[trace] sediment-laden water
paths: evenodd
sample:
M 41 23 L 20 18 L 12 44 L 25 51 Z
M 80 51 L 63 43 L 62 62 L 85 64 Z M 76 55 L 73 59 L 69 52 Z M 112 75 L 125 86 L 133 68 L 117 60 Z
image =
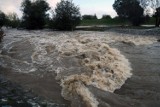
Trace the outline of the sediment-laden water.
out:
M 85 32 L 81 31 L 73 32 L 66 32 L 38 31 L 29 31 L 7 30 L 3 41 L 1 45 L 0 63 L 0 67 L 3 68 L 0 74 L 6 75 L 7 78 L 16 82 L 27 88 L 30 88 L 34 90 L 34 92 L 49 99 L 51 99 L 60 105 L 63 104 L 74 107 L 77 105 L 81 106 L 92 107 L 109 107 L 114 105 L 118 105 L 124 107 L 137 105 L 141 105 L 136 101 L 125 97 L 124 99 L 117 95 L 114 95 L 114 91 L 120 89 L 125 82 L 128 78 L 132 78 L 132 63 L 125 56 L 125 51 L 120 52 L 119 50 L 123 50 L 126 45 L 126 49 L 135 47 L 140 46 L 148 46 L 157 42 L 158 37 L 145 36 L 141 36 L 118 33 L 110 32 Z M 70 104 L 64 100 L 71 102 Z M 112 99 L 115 98 L 116 102 Z M 17 78 L 13 76 L 18 76 Z M 134 72 L 133 75 L 134 78 Z

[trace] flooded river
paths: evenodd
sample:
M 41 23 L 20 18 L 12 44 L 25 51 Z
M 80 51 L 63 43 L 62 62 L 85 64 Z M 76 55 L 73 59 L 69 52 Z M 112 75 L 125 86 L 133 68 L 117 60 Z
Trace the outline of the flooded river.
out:
M 144 35 L 144 33 L 149 31 L 136 31 L 137 33 L 124 32 L 112 31 L 99 32 L 81 31 L 68 32 L 50 31 L 34 31 L 16 30 L 12 29 L 5 31 L 6 35 L 0 45 L 0 75 L 3 76 L 9 80 L 20 85 L 26 89 L 31 89 L 35 94 L 55 103 L 60 107 L 62 106 L 81 107 L 152 107 L 160 107 L 160 50 L 159 35 Z

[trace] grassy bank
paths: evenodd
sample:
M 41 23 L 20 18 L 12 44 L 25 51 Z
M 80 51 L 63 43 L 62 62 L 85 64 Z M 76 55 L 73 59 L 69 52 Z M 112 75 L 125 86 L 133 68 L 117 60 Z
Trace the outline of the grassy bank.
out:
M 130 24 L 128 23 L 130 22 L 121 20 L 111 19 L 93 19 L 89 20 L 82 20 L 80 25 L 82 26 L 86 26 L 97 25 L 121 25 Z
M 118 19 L 114 18 L 116 19 L 96 19 L 86 20 L 82 20 L 80 26 L 87 26 L 102 25 L 131 25 L 130 22 L 129 22 L 126 20 Z M 155 18 L 152 18 L 143 24 L 147 25 L 154 25 L 155 23 Z

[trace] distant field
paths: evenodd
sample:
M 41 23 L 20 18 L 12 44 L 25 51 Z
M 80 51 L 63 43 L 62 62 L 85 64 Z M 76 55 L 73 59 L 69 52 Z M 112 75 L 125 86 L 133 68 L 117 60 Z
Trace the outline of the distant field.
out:
M 121 25 L 128 24 L 128 22 L 126 21 L 117 20 L 113 19 L 93 19 L 89 20 L 82 20 L 81 22 L 81 26 L 85 26 L 96 25 Z
M 82 20 L 80 26 L 86 26 L 101 25 L 130 25 L 130 23 L 129 22 L 125 20 L 115 19 L 93 19 L 89 20 Z M 149 25 L 154 25 L 155 23 L 155 18 L 151 18 L 150 20 L 144 23 L 144 24 Z

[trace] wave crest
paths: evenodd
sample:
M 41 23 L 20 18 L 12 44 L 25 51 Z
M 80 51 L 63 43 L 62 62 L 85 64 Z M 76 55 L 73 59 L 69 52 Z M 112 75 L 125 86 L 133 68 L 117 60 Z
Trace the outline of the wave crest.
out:
M 101 43 L 101 40 L 96 38 L 96 39 L 91 38 L 87 37 L 75 37 L 77 38 L 73 38 L 65 40 L 64 41 L 61 45 L 59 45 L 57 49 L 61 58 L 60 59 L 59 58 L 60 62 L 66 61 L 62 59 L 68 58 L 73 61 L 73 63 L 70 63 L 70 66 L 67 66 L 67 68 L 57 69 L 57 75 L 56 79 L 61 81 L 62 91 L 62 96 L 67 100 L 73 101 L 71 100 L 77 95 L 79 95 L 86 103 L 89 107 L 97 107 L 99 103 L 98 102 L 93 93 L 91 93 L 87 87 L 89 86 L 93 86 L 104 91 L 115 92 L 113 91 L 121 87 L 130 76 L 131 78 L 131 69 L 129 61 L 116 49 L 112 48 L 110 48 L 106 40 L 106 42 Z M 72 68 L 76 66 L 77 66 L 77 70 Z M 74 65 L 74 61 L 79 64 L 75 65 Z M 79 70 L 78 72 L 78 68 L 82 68 Z

